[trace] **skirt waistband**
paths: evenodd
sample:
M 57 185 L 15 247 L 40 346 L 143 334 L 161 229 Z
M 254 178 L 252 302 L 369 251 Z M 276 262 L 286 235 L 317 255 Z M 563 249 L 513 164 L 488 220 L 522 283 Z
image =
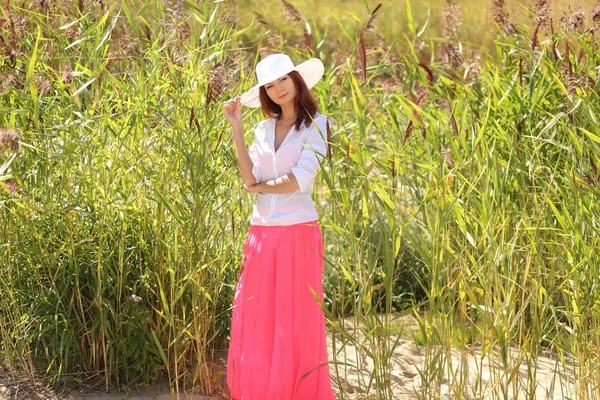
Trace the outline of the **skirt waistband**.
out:
M 295 224 L 289 225 L 263 225 L 251 224 L 250 227 L 265 228 L 283 228 L 287 227 L 304 226 L 319 226 L 318 221 L 319 220 L 312 220 L 314 221 L 303 222 Z

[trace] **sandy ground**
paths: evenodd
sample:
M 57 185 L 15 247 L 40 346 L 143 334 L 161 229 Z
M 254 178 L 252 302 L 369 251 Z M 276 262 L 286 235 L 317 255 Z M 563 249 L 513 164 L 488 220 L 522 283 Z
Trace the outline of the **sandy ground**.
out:
M 466 351 L 453 350 L 449 351 L 434 346 L 428 353 L 425 347 L 416 345 L 412 335 L 418 331 L 416 323 L 412 317 L 405 317 L 402 322 L 404 326 L 404 333 L 399 337 L 390 337 L 392 344 L 397 339 L 395 350 L 390 358 L 391 369 L 390 386 L 395 400 L 434 398 L 493 399 L 498 398 L 521 399 L 559 399 L 574 398 L 573 365 L 567 361 L 563 365 L 555 354 L 546 350 L 540 352 L 535 360 L 519 359 L 519 350 L 514 346 L 507 350 L 507 368 L 501 365 L 498 348 L 482 350 L 481 346 L 474 345 Z M 359 352 L 354 345 L 347 343 L 342 350 L 338 349 L 339 359 L 343 360 L 345 352 L 347 362 L 359 367 L 340 372 L 340 386 L 336 384 L 337 394 L 343 389 L 349 398 L 359 400 L 375 399 L 375 391 L 366 389 L 373 367 L 373 362 L 366 354 L 367 350 L 374 351 L 368 345 L 363 343 L 364 336 L 360 330 L 355 330 L 353 325 L 349 320 L 345 326 L 366 350 Z M 469 393 L 456 396 L 453 390 L 458 387 L 467 387 Z M 426 368 L 428 359 L 437 361 L 441 368 Z M 331 337 L 328 338 L 330 360 L 334 359 Z M 336 380 L 335 368 L 331 367 L 332 379 Z M 336 334 L 336 338 L 341 341 L 341 335 Z M 442 371 L 435 375 L 434 370 Z M 506 397 L 501 393 L 506 390 Z
M 437 360 L 445 360 L 445 368 L 437 368 L 443 373 L 435 374 L 425 368 L 427 358 L 433 360 L 441 351 L 434 348 L 433 353 L 427 354 L 425 348 L 417 346 L 411 338 L 416 325 L 412 318 L 403 319 L 404 328 L 402 337 L 390 337 L 392 344 L 398 338 L 395 350 L 390 358 L 392 372 L 388 379 L 395 400 L 429 398 L 432 393 L 425 390 L 436 388 L 442 399 L 455 399 L 452 388 L 462 381 L 469 390 L 470 394 L 461 398 L 498 398 L 503 387 L 506 391 L 506 398 L 562 399 L 573 397 L 574 385 L 570 378 L 573 373 L 568 373 L 555 355 L 547 351 L 541 352 L 536 360 L 518 359 L 518 348 L 509 349 L 508 367 L 502 367 L 497 356 L 492 356 L 492 351 L 484 351 L 476 346 L 466 351 L 452 350 Z M 366 354 L 370 349 L 361 330 L 355 328 L 351 321 L 345 321 L 345 329 L 360 343 L 361 351 L 350 343 L 343 345 L 340 333 L 335 334 L 338 360 L 346 360 L 344 364 L 331 365 L 330 370 L 335 391 L 338 396 L 342 390 L 350 399 L 357 400 L 375 399 L 375 391 L 368 386 L 374 362 Z M 62 394 L 49 391 L 40 386 L 33 388 L 27 379 L 11 379 L 7 371 L 0 370 L 0 400 L 119 400 L 123 399 L 144 400 L 162 400 L 177 399 L 176 395 L 170 395 L 167 381 L 136 392 L 129 397 L 125 394 L 114 393 Z M 219 400 L 227 397 L 224 370 L 226 351 L 216 353 L 219 365 L 215 373 L 215 393 L 225 393 L 224 397 L 180 393 L 178 399 L 202 400 Z M 329 360 L 333 360 L 334 351 L 332 337 L 328 334 Z M 573 367 L 566 362 L 566 370 L 571 371 Z M 449 373 L 448 365 L 451 361 L 453 373 Z M 536 396 L 531 397 L 526 394 L 534 391 Z M 535 383 L 530 377 L 535 375 Z

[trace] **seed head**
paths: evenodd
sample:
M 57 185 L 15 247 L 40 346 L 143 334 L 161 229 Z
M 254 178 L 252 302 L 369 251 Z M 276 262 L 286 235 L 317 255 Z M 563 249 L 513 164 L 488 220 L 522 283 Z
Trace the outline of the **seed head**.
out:
M 261 14 L 255 11 L 254 14 L 257 21 L 264 26 L 267 27 L 269 26 L 268 22 L 267 22 L 265 17 Z
M 481 67 L 480 63 L 481 59 L 481 56 L 473 51 L 471 51 L 468 56 L 468 59 L 463 62 L 463 66 L 467 74 L 467 86 L 472 86 L 480 72 Z
M 423 87 L 420 91 L 420 92 L 417 98 L 416 104 L 418 107 L 422 107 L 425 103 L 426 96 L 428 92 L 427 88 L 425 87 Z M 420 115 L 417 110 L 415 114 Z
M 10 83 L 6 77 L 7 76 L 2 75 L 1 77 L 0 75 L 0 94 L 4 92 L 10 85 Z
M 217 63 L 212 69 L 210 77 L 208 84 L 206 95 L 206 106 L 210 105 L 213 102 L 223 93 L 223 91 L 231 87 L 232 81 L 227 73 L 225 67 L 221 63 Z
M 531 42 L 531 48 L 534 52 L 538 41 L 538 33 L 540 28 L 543 21 L 539 21 L 536 25 L 535 29 L 534 30 L 532 38 L 530 44 Z
M 139 44 L 139 40 L 133 36 L 131 32 L 125 28 L 122 28 L 118 33 L 117 38 L 111 42 L 111 49 L 107 54 L 107 58 L 111 59 L 114 58 L 118 59 L 119 61 L 125 59 L 129 57 L 134 57 L 139 55 L 140 50 Z M 162 24 L 169 25 L 164 20 Z
M 374 22 L 378 17 L 377 13 L 381 8 L 383 4 L 384 3 L 379 3 L 371 13 L 371 15 L 364 29 L 364 31 L 373 32 L 375 32 L 376 26 L 375 28 Z
M 367 69 L 366 52 L 366 48 L 363 36 L 363 32 L 361 31 L 359 35 L 359 59 L 361 67 L 363 80 L 366 82 L 367 78 Z
M 280 43 L 281 37 L 277 34 L 276 33 L 267 37 L 267 41 L 261 46 L 260 51 L 261 58 L 264 58 L 268 56 L 277 52 L 280 45 Z
M 433 72 L 429 66 L 426 62 L 421 62 L 417 65 L 421 68 L 426 72 L 428 80 L 428 84 L 431 86 L 435 85 L 434 84 L 434 76 Z
M 78 22 L 74 24 L 69 26 L 66 31 L 64 36 L 70 40 L 76 39 L 80 36 L 81 32 L 81 28 Z M 69 23 L 70 22 L 71 22 L 69 17 L 65 22 Z
M 5 14 L 6 16 L 5 23 L 10 34 L 8 40 L 15 49 L 27 31 L 28 19 L 24 18 L 20 18 L 16 15 L 10 12 L 9 12 Z
M 5 149 L 9 149 L 14 152 L 18 151 L 20 144 L 20 136 L 18 132 L 12 129 L 5 126 L 0 126 L 0 151 L 3 151 Z
M 445 162 L 452 168 L 454 167 L 454 162 L 451 154 L 441 143 L 440 147 L 440 151 Z
M 515 23 L 510 20 L 509 13 L 505 9 L 505 4 L 504 0 L 493 0 L 492 12 L 492 16 L 494 20 L 503 30 L 506 34 L 511 35 L 515 35 L 517 32 L 517 28 Z
M 376 16 L 372 18 L 366 26 L 364 30 L 366 32 L 371 32 L 375 33 L 376 31 L 376 26 L 372 23 L 379 17 L 377 16 Z
M 585 22 L 585 15 L 582 10 L 581 6 L 578 6 L 572 11 L 569 5 L 569 10 L 560 20 L 562 28 L 566 31 L 578 31 L 584 26 Z
M 551 7 L 551 0 L 537 0 L 533 10 L 535 16 L 534 21 L 534 25 L 538 26 L 542 28 L 546 34 L 550 33 Z
M 46 96 L 51 90 L 51 85 L 50 81 L 40 76 L 37 76 L 34 82 L 34 85 L 40 96 Z
M 443 33 L 444 37 L 449 38 L 457 36 L 460 28 L 461 24 L 462 11 L 459 6 L 449 1 L 447 5 L 442 11 L 443 25 Z
M 47 11 L 50 10 L 51 6 L 51 1 L 47 0 L 35 0 L 30 6 L 30 7 L 33 6 L 41 10 Z
M 284 0 L 282 0 L 282 6 L 285 17 L 289 20 L 293 22 L 298 22 L 302 20 L 302 16 L 294 6 L 288 2 Z
M 417 119 L 419 121 L 423 124 L 422 130 L 422 134 L 425 139 L 425 133 L 426 133 L 422 118 L 419 111 L 419 108 L 422 108 L 425 103 L 426 97 L 428 92 L 427 87 L 422 87 L 419 92 L 419 94 L 415 103 L 418 107 L 413 110 L 413 114 Z M 411 118 L 407 127 L 402 143 L 404 144 L 410 136 L 414 128 L 414 123 Z
M 308 30 L 305 26 L 302 43 L 302 47 L 306 49 L 310 49 L 314 51 L 315 47 L 314 41 L 313 38 L 312 33 L 308 31 Z
M 461 58 L 460 54 L 458 50 L 455 46 L 453 42 L 447 42 L 442 45 L 440 60 L 441 58 L 441 62 L 453 68 L 458 68 L 461 64 Z
M 230 4 L 230 5 L 226 10 L 226 12 L 221 13 L 219 17 L 219 20 L 225 24 L 230 26 L 233 28 L 238 25 L 239 20 L 237 12 L 235 8 L 235 7 Z
M 18 184 L 15 182 L 11 180 L 7 180 L 3 182 L 5 187 L 12 195 L 14 195 L 18 192 L 19 188 Z
M 70 65 L 71 64 L 66 64 L 62 72 L 62 79 L 63 83 L 67 84 L 67 85 L 72 83 L 73 79 L 73 71 Z
M 184 21 L 184 23 L 178 26 L 177 28 L 177 32 L 179 39 L 183 41 L 184 40 L 188 39 L 190 36 L 190 27 L 188 23 Z
M 6 81 L 12 85 L 15 89 L 21 89 L 23 88 L 23 84 L 22 83 L 14 74 L 10 73 L 8 73 L 8 74 L 6 77 Z
M 594 29 L 600 27 L 600 0 L 598 0 L 598 1 L 592 11 L 592 12 L 591 16 L 593 21 L 594 27 Z

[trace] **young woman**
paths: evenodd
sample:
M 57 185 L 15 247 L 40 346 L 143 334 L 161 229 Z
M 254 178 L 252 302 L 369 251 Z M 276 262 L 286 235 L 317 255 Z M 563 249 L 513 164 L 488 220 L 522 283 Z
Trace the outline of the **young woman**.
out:
M 318 106 L 310 90 L 322 77 L 324 69 L 321 60 L 314 58 L 295 66 L 286 54 L 273 54 L 260 61 L 256 68 L 258 84 L 244 94 L 224 103 L 224 113 L 232 127 L 237 153 L 237 161 L 246 191 L 258 193 L 242 255 L 241 274 L 235 292 L 227 370 L 227 382 L 233 400 L 334 400 L 329 371 L 324 314 L 315 296 L 323 300 L 322 277 L 324 262 L 323 241 L 312 196 L 314 180 L 327 149 L 327 118 L 317 112 Z M 268 118 L 258 123 L 254 131 L 253 142 L 248 152 L 243 136 L 241 104 L 251 107 L 260 107 Z

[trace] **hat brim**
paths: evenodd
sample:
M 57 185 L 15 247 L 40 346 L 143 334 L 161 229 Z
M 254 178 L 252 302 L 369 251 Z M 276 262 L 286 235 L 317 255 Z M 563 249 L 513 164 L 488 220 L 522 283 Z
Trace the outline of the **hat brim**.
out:
M 301 75 L 309 89 L 310 89 L 316 85 L 322 77 L 324 73 L 324 66 L 320 59 L 316 58 L 312 58 L 294 67 L 291 71 L 296 71 Z M 271 82 L 265 82 L 263 83 L 258 83 L 240 96 L 240 100 L 243 105 L 253 108 L 260 107 L 260 95 L 259 88 L 264 85 Z M 285 73 L 273 80 L 285 75 Z M 290 71 L 286 73 L 292 72 Z

